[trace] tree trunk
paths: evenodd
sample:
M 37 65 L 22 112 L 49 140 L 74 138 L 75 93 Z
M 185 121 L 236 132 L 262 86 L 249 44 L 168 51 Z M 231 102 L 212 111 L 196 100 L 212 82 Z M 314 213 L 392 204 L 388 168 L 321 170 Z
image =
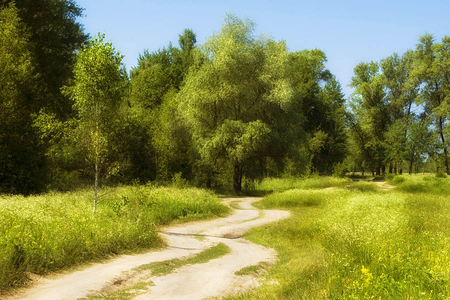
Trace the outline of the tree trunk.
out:
M 443 147 L 444 151 L 444 162 L 447 174 L 450 175 L 450 172 L 448 158 L 448 149 L 445 142 L 445 139 L 443 131 L 443 118 L 441 117 L 439 117 L 439 133 Z
M 242 165 L 238 164 L 240 163 L 235 163 L 234 167 L 233 182 L 234 191 L 239 192 L 242 190 Z
M 206 181 L 206 187 L 207 189 L 211 189 L 212 184 L 211 175 L 208 173 Z
M 95 173 L 94 190 L 94 204 L 93 213 L 95 216 L 96 211 L 97 201 L 98 181 L 98 162 L 96 162 L 95 165 Z
M 409 170 L 409 175 L 412 175 L 413 165 L 413 156 L 412 153 L 410 157 Z

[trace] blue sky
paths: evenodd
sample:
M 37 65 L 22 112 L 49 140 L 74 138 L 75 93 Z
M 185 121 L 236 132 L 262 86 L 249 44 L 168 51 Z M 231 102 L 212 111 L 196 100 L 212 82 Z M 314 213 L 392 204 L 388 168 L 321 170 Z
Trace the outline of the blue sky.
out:
M 378 61 L 396 52 L 402 55 L 406 50 L 414 48 L 420 36 L 426 33 L 434 34 L 438 40 L 446 35 L 450 35 L 450 0 L 370 1 L 359 0 L 337 1 L 328 0 L 318 1 L 256 1 L 234 0 L 230 1 L 196 0 L 187 1 L 175 0 L 156 1 L 146 0 L 75 0 L 83 8 L 85 17 L 78 20 L 84 25 L 85 31 L 93 36 L 99 32 L 104 34 L 125 57 L 124 62 L 128 70 L 137 64 L 138 56 L 146 49 L 152 52 L 171 43 L 178 46 L 178 36 L 186 28 L 192 29 L 197 35 L 197 43 L 202 44 L 213 34 L 219 31 L 222 24 L 223 16 L 228 12 L 232 12 L 241 18 L 247 17 L 257 23 L 256 32 L 269 34 L 276 40 L 285 40 L 290 51 L 318 48 L 326 53 L 328 60 L 327 67 L 340 81 L 347 96 L 353 91 L 348 86 L 353 74 L 353 68 L 361 61 Z

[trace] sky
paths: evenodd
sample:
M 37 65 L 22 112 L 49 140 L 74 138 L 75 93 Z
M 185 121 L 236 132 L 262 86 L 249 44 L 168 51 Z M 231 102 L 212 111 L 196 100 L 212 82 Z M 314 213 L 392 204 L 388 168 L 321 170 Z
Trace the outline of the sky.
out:
M 353 68 L 360 62 L 378 61 L 394 53 L 402 54 L 409 49 L 414 49 L 420 36 L 426 33 L 432 33 L 438 41 L 446 35 L 450 35 L 450 0 L 384 0 L 374 1 L 356 0 L 340 1 L 336 0 L 308 1 L 224 0 L 220 1 L 194 0 L 187 1 L 175 0 L 75 0 L 78 5 L 84 9 L 84 17 L 77 20 L 84 25 L 85 32 L 93 36 L 99 33 L 105 33 L 108 41 L 125 56 L 124 63 L 128 71 L 137 64 L 138 56 L 146 50 L 152 52 L 171 44 L 178 47 L 178 38 L 185 28 L 191 28 L 197 36 L 197 43 L 202 44 L 210 37 L 219 31 L 226 13 L 233 13 L 240 18 L 248 18 L 256 23 L 256 34 L 268 34 L 278 41 L 283 39 L 291 52 L 317 48 L 323 50 L 328 58 L 327 67 L 339 80 L 347 97 L 353 92 L 348 85 L 353 75 Z

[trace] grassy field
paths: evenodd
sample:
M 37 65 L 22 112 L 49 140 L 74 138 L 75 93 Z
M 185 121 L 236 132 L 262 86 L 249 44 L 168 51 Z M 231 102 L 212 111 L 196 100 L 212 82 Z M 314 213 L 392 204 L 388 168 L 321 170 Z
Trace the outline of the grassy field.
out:
M 337 181 L 333 189 L 312 188 L 313 182 L 291 183 L 276 182 L 276 190 L 284 190 L 265 197 L 257 206 L 263 208 L 292 210 L 293 217 L 280 222 L 251 230 L 246 236 L 250 240 L 276 249 L 279 254 L 279 262 L 272 266 L 264 266 L 269 274 L 261 287 L 246 294 L 226 298 L 228 299 L 450 299 L 450 180 L 431 176 L 398 176 L 389 181 L 397 187 L 390 190 L 380 190 L 376 184 L 371 182 L 348 182 L 344 185 Z M 286 190 L 279 186 L 294 185 L 294 189 Z M 268 183 L 265 189 L 271 189 Z
M 162 246 L 162 242 L 156 232 L 158 226 L 176 222 L 203 219 L 226 214 L 228 210 L 215 195 L 204 190 L 192 188 L 181 189 L 165 187 L 138 186 L 102 189 L 100 201 L 96 215 L 92 215 L 92 191 L 88 190 L 68 193 L 52 193 L 29 197 L 0 195 L 0 292 L 4 292 L 12 287 L 19 286 L 26 282 L 28 273 L 43 274 L 85 262 L 121 253 Z

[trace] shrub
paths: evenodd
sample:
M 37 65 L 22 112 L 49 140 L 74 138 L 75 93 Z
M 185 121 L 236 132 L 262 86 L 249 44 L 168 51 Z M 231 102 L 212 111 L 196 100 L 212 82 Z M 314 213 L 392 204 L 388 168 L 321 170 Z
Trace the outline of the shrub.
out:
M 435 177 L 440 178 L 447 178 L 447 174 L 446 173 L 442 171 L 438 171 L 435 175 Z
M 345 164 L 343 163 L 336 163 L 333 169 L 333 176 L 341 178 L 345 177 L 345 176 L 347 173 L 347 168 Z

